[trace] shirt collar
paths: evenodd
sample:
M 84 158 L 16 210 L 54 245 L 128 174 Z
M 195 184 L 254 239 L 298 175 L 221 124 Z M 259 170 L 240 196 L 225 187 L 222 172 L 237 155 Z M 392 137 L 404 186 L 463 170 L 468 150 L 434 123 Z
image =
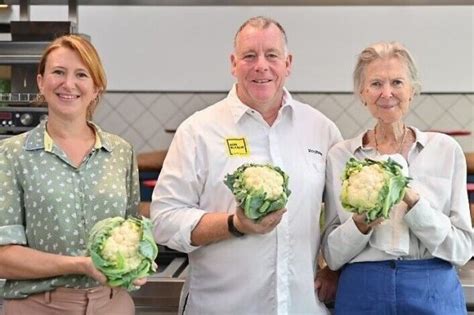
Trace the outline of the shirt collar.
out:
M 415 134 L 416 142 L 418 144 L 422 146 L 423 147 L 425 147 L 428 141 L 428 136 L 426 132 L 421 131 L 417 128 L 412 126 L 408 127 L 413 130 Z
M 244 115 L 244 114 L 254 110 L 242 102 L 237 95 L 237 84 L 235 83 L 232 88 L 229 92 L 227 97 L 232 100 L 231 105 L 231 112 L 235 122 L 237 123 Z M 292 110 L 294 109 L 293 99 L 291 95 L 287 89 L 283 87 L 283 96 L 282 105 L 279 111 L 283 111 L 284 108 L 288 108 Z
M 359 134 L 357 137 L 353 138 L 350 144 L 350 149 L 353 154 L 358 150 L 362 150 L 366 151 L 369 150 L 373 150 L 373 148 L 364 148 L 363 145 L 363 139 L 368 130 L 364 132 Z M 416 137 L 415 143 L 420 145 L 423 147 L 425 147 L 428 140 L 427 134 L 412 126 L 408 127 L 413 130 L 415 134 L 415 139 Z
M 43 149 L 47 152 L 51 152 L 53 148 L 53 140 L 47 132 L 46 127 L 46 121 L 43 121 L 36 127 L 29 132 L 26 139 L 25 144 L 25 150 L 34 150 Z M 87 121 L 88 125 L 94 129 L 96 138 L 94 146 L 95 149 L 105 148 L 104 149 L 109 152 L 113 149 L 111 145 L 103 131 L 97 125 L 91 121 Z
M 350 149 L 353 154 L 358 150 L 366 150 L 370 149 L 371 150 L 373 148 L 364 148 L 363 145 L 363 138 L 368 131 L 367 129 L 365 132 L 361 133 L 350 141 Z

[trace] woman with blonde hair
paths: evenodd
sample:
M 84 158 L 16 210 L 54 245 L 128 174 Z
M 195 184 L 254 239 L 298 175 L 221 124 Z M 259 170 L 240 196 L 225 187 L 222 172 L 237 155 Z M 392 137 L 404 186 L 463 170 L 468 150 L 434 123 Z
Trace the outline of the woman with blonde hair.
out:
M 45 315 L 54 314 L 134 314 L 134 304 L 126 289 L 107 287 L 105 276 L 95 268 L 90 257 L 86 257 L 86 245 L 90 229 L 100 220 L 115 216 L 125 216 L 136 213 L 139 201 L 138 169 L 131 145 L 119 137 L 103 131 L 91 121 L 92 115 L 106 86 L 106 77 L 97 51 L 87 39 L 76 35 L 66 35 L 55 40 L 47 47 L 39 63 L 37 81 L 41 97 L 48 105 L 48 119 L 30 131 L 7 139 L 0 143 L 0 266 L 0 278 L 5 278 L 3 313 L 8 315 L 25 314 Z M 138 279 L 136 285 L 144 285 L 145 279 Z

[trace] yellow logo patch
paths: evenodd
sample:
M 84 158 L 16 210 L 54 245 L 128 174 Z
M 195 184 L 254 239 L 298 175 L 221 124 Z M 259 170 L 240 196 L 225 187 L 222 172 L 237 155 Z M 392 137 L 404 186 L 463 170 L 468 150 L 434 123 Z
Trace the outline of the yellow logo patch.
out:
M 247 142 L 245 138 L 226 138 L 226 143 L 229 155 L 232 156 L 248 156 L 250 152 L 248 146 Z

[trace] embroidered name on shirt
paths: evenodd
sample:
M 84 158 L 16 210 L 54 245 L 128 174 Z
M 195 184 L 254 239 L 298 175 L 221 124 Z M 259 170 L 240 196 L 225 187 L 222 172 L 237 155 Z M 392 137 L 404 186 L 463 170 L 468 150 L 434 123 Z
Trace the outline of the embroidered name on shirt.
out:
M 226 141 L 228 152 L 230 156 L 248 156 L 249 154 L 249 150 L 246 139 L 244 138 L 227 138 Z
M 311 153 L 317 154 L 321 156 L 322 156 L 322 154 L 319 150 L 313 149 L 308 148 L 308 152 Z

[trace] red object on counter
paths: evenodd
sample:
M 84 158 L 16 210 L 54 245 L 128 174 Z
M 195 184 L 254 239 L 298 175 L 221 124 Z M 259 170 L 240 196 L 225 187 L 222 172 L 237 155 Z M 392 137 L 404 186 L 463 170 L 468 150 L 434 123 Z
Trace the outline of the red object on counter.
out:
M 144 180 L 142 183 L 145 187 L 150 188 L 154 188 L 156 184 L 157 180 Z
M 452 136 L 466 136 L 471 135 L 471 131 L 467 130 L 447 130 L 435 129 L 431 129 L 426 131 L 433 132 L 437 132 L 446 134 Z
M 468 193 L 474 193 L 474 183 L 467 183 L 467 189 Z

